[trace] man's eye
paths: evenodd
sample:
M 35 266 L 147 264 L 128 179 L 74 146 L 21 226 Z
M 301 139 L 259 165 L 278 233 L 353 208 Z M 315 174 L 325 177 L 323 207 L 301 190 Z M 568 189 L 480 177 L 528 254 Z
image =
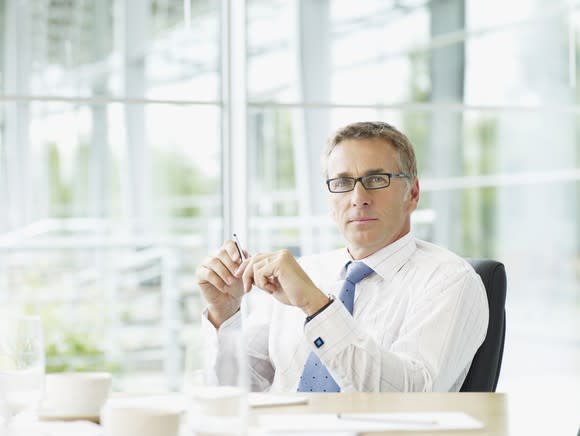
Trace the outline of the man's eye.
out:
M 376 184 L 380 184 L 385 182 L 385 177 L 380 175 L 376 175 L 374 176 L 369 176 L 367 179 L 367 183 Z
M 350 184 L 350 180 L 348 179 L 342 178 L 344 179 L 338 179 L 334 181 L 335 186 L 340 187 L 348 186 Z

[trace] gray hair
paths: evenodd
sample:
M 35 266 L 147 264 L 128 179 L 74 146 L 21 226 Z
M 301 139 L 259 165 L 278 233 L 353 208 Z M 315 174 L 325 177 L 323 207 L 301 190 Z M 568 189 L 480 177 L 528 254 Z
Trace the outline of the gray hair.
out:
M 329 138 L 328 144 L 322 157 L 323 172 L 327 178 L 327 161 L 333 149 L 343 141 L 350 139 L 364 139 L 379 138 L 383 139 L 394 147 L 398 153 L 398 163 L 401 171 L 409 175 L 411 180 L 407 180 L 409 186 L 409 182 L 417 177 L 417 167 L 415 154 L 413 146 L 407 136 L 389 124 L 381 121 L 374 121 L 372 122 L 358 122 L 352 123 L 337 130 L 331 138 Z

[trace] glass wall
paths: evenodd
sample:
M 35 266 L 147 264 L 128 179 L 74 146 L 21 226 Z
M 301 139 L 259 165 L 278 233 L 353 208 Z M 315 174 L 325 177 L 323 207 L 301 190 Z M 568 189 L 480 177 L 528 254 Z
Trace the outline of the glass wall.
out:
M 141 376 L 154 381 L 153 386 L 176 388 L 187 327 L 202 309 L 192 275 L 199 260 L 222 240 L 222 180 L 221 23 L 221 4 L 213 1 L 39 1 L 1 0 L 0 89 L 0 195 L 5 211 L 0 218 L 0 300 L 4 309 L 39 312 L 46 321 L 48 370 L 106 368 L 116 371 L 123 388 L 137 387 Z
M 580 386 L 580 353 L 578 346 L 580 327 L 580 173 L 577 56 L 579 52 L 580 10 L 567 2 L 520 1 L 515 3 L 474 1 L 421 2 L 272 1 L 248 0 L 249 181 L 250 248 L 257 251 L 287 247 L 299 255 L 338 247 L 345 244 L 328 215 L 327 196 L 318 158 L 331 131 L 355 120 L 378 119 L 388 121 L 406 132 L 416 146 L 422 192 L 419 209 L 413 216 L 413 231 L 418 237 L 441 244 L 466 257 L 486 257 L 503 261 L 508 274 L 507 337 L 499 390 L 526 392 L 535 389 L 569 391 Z
M 250 253 L 289 247 L 298 256 L 344 245 L 329 215 L 319 157 L 330 134 L 338 127 L 357 120 L 382 119 L 405 131 L 416 146 L 422 193 L 412 224 L 416 236 L 443 245 L 465 257 L 487 257 L 503 261 L 508 274 L 507 339 L 499 390 L 525 392 L 535 388 L 580 390 L 580 293 L 580 208 L 579 99 L 580 8 L 571 2 L 454 0 L 450 1 L 318 0 L 145 0 L 68 1 L 0 0 L 0 198 L 6 212 L 0 216 L 0 299 L 4 308 L 42 311 L 49 321 L 49 363 L 53 368 L 107 365 L 118 373 L 124 389 L 134 388 L 143 377 L 173 389 L 177 387 L 183 349 L 202 308 L 193 273 L 200 260 L 232 233 L 232 217 Z M 236 50 L 245 40 L 245 53 Z

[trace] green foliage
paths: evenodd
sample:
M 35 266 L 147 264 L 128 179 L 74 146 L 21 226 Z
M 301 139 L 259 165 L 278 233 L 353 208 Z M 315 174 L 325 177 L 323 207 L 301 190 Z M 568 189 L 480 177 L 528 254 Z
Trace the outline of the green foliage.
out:
M 294 164 L 292 127 L 291 122 L 291 114 L 287 111 L 277 111 L 275 117 L 275 123 L 278 141 L 274 145 L 277 149 L 277 158 L 275 163 L 276 167 L 276 184 L 275 188 L 282 189 L 291 189 L 295 187 L 295 171 Z
M 260 113 L 256 117 L 257 123 L 262 126 L 268 125 L 272 128 L 263 128 L 257 136 L 255 149 L 251 150 L 252 158 L 249 164 L 250 172 L 256 180 L 257 189 L 261 192 L 271 194 L 278 193 L 286 190 L 291 191 L 296 189 L 296 180 L 294 150 L 294 140 L 292 126 L 292 112 L 287 110 L 274 110 L 276 111 Z M 274 216 L 295 216 L 298 212 L 298 205 L 296 201 L 285 201 L 281 199 L 276 199 L 268 208 L 259 210 L 258 214 L 266 214 Z M 253 204 L 257 204 L 254 198 Z
M 88 339 L 87 336 L 76 331 L 64 331 L 60 341 L 46 344 L 46 372 L 53 372 L 76 371 L 100 371 L 119 372 L 120 365 L 106 360 L 104 351 Z
M 495 241 L 489 236 L 496 234 L 496 222 L 495 215 L 497 196 L 497 188 L 486 188 L 470 189 L 462 192 L 462 222 L 466 223 L 463 229 L 463 241 L 464 247 L 463 254 L 471 256 L 484 257 L 494 257 Z M 478 175 L 493 174 L 497 172 L 496 166 L 497 152 L 497 123 L 495 119 L 489 118 L 483 118 L 476 121 L 468 133 L 471 140 L 467 141 L 466 147 L 471 147 L 478 151 L 472 161 L 465 163 L 465 175 Z
M 66 206 L 71 204 L 73 200 L 73 191 L 71 185 L 66 183 L 62 175 L 61 161 L 58 148 L 55 143 L 50 143 L 47 148 L 48 168 L 48 183 L 51 200 L 51 204 L 56 205 L 58 210 L 63 210 L 62 206 Z M 55 216 L 59 217 L 58 211 Z
M 430 121 L 431 117 L 429 111 L 404 111 L 401 129 L 409 138 L 414 145 L 419 175 L 422 174 L 427 167 Z M 429 59 L 427 54 L 423 51 L 418 51 L 409 53 L 410 72 L 410 101 L 417 103 L 422 103 L 429 102 L 431 98 L 431 92 L 429 78 Z
M 47 147 L 48 181 L 50 199 L 50 203 L 53 208 L 51 211 L 51 216 L 64 218 L 72 216 L 74 212 L 74 206 L 81 202 L 87 203 L 89 201 L 87 176 L 89 173 L 89 147 L 87 143 L 82 143 L 78 145 L 77 152 L 75 156 L 74 169 L 71 179 L 67 181 L 63 170 L 62 157 L 56 144 L 51 142 Z
M 120 364 L 111 360 L 106 354 L 102 346 L 104 342 L 102 321 L 95 321 L 95 317 L 99 318 L 99 314 L 103 312 L 103 307 L 96 304 L 87 303 L 81 304 L 72 309 L 68 305 L 56 304 L 30 304 L 24 307 L 24 313 L 41 316 L 43 324 L 45 346 L 46 372 L 83 371 L 106 371 L 118 374 L 121 370 Z M 75 310 L 75 316 L 83 321 L 82 326 L 75 322 L 65 321 L 71 310 Z
M 215 178 L 207 177 L 201 169 L 196 166 L 192 160 L 176 152 L 163 150 L 152 147 L 154 188 L 157 196 L 182 199 L 190 199 L 200 195 L 214 195 L 219 189 L 219 181 Z M 63 168 L 62 156 L 56 144 L 52 143 L 47 146 L 48 182 L 52 208 L 51 215 L 57 217 L 69 217 L 81 202 L 86 203 L 90 200 L 88 190 L 88 179 L 90 154 L 88 145 L 83 143 L 79 145 L 75 160 L 75 172 L 70 181 L 66 180 Z M 118 186 L 118 162 L 112 161 L 110 166 L 111 170 L 106 192 L 109 204 L 116 204 L 119 193 Z M 199 216 L 202 212 L 198 206 L 187 205 L 176 209 L 171 216 L 192 217 Z
M 154 188 L 158 196 L 181 199 L 187 200 L 202 195 L 213 195 L 219 191 L 219 183 L 218 179 L 207 176 L 192 160 L 174 151 L 168 151 L 152 148 L 154 165 L 153 172 L 154 182 Z M 172 216 L 185 217 L 194 217 L 203 214 L 200 206 L 186 205 L 188 206 L 175 208 L 171 213 Z

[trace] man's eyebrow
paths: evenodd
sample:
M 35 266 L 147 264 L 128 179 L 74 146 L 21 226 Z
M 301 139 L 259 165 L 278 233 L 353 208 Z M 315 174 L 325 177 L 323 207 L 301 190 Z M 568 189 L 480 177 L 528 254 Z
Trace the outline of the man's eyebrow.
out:
M 377 168 L 375 169 L 370 169 L 364 172 L 363 175 L 364 176 L 389 172 L 382 168 Z M 351 173 L 347 172 L 340 172 L 342 173 L 338 173 L 335 177 L 353 177 Z

